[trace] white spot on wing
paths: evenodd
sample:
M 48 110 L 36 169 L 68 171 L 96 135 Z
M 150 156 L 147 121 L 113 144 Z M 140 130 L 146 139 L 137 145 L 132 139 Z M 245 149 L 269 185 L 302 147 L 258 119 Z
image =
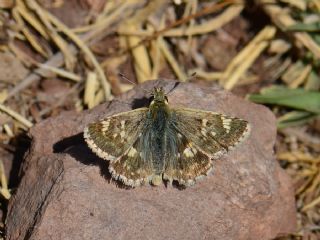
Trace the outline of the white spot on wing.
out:
M 201 130 L 201 134 L 205 137 L 207 136 L 207 132 L 206 129 L 202 128 Z
M 231 128 L 230 125 L 232 121 L 232 119 L 226 118 L 222 116 L 221 118 L 223 123 L 223 127 L 225 128 L 227 133 L 229 133 Z
M 137 153 L 137 150 L 133 147 L 131 147 L 127 155 L 130 157 L 134 157 Z
M 106 120 L 105 120 L 101 122 L 102 126 L 102 131 L 105 132 L 107 131 L 110 125 L 110 119 Z
M 121 131 L 120 134 L 121 139 L 123 139 L 125 136 L 125 131 Z
M 197 150 L 195 148 L 191 147 L 187 147 L 183 152 L 184 156 L 188 158 L 194 157 L 197 152 Z
M 208 120 L 206 119 L 202 119 L 202 126 L 205 127 L 206 127 Z

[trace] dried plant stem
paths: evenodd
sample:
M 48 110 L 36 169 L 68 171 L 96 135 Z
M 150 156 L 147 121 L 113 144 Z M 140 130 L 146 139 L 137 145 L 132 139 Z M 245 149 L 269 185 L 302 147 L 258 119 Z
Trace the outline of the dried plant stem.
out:
M 171 29 L 164 33 L 163 36 L 168 37 L 174 37 L 189 36 L 193 35 L 206 34 L 210 32 L 212 32 L 220 28 L 233 19 L 238 16 L 243 9 L 245 7 L 242 5 L 235 5 L 228 7 L 224 12 L 214 18 L 203 23 L 199 25 L 195 25 L 191 26 L 186 29 L 183 28 Z
M 24 79 L 17 85 L 9 91 L 8 95 L 7 95 L 5 100 L 7 100 L 18 93 L 19 92 L 26 88 L 34 82 L 40 79 L 42 75 L 48 74 L 48 70 L 41 68 L 39 68 L 29 75 Z M 46 63 L 45 61 L 45 65 L 50 66 L 58 67 L 62 65 L 64 61 L 63 56 L 61 52 L 59 52 L 51 57 Z M 76 50 L 75 46 L 70 45 L 69 49 L 75 54 L 77 50 Z
M 273 0 L 257 0 L 258 3 L 263 7 L 265 11 L 271 18 L 276 25 L 280 28 L 284 30 L 288 27 L 295 24 L 296 22 L 287 12 L 287 10 L 283 9 L 277 5 L 275 1 Z M 320 59 L 320 47 L 312 38 L 308 33 L 302 32 L 296 32 L 292 34 L 294 35 L 293 36 L 308 49 L 313 53 L 316 58 Z
M 34 125 L 31 122 L 16 112 L 12 110 L 4 105 L 0 103 L 0 111 L 2 111 L 6 113 L 10 116 L 12 117 L 21 123 L 25 126 L 29 128 L 30 128 Z
M 20 15 L 17 8 L 18 8 L 18 6 L 12 10 L 12 15 L 16 21 L 20 28 L 23 34 L 34 50 L 35 50 L 40 54 L 45 57 L 48 57 L 48 55 L 46 52 L 38 42 L 38 41 L 35 37 L 28 29 L 25 25 L 23 20 Z
M 301 211 L 305 212 L 306 211 L 314 207 L 315 207 L 315 206 L 320 204 L 320 196 L 316 198 L 311 202 L 303 207 Z
M 0 192 L 3 197 L 8 200 L 9 198 L 10 200 L 11 195 L 8 188 L 7 180 L 5 175 L 4 166 L 2 160 L 0 160 L 0 175 L 1 185 Z
M 171 67 L 180 81 L 186 81 L 187 79 L 187 77 L 183 70 L 180 67 L 178 63 L 174 57 L 169 49 L 169 48 L 166 42 L 161 38 L 159 38 L 159 43 L 161 51 Z
M 140 42 L 142 40 L 138 37 L 134 36 L 128 36 L 128 39 L 127 37 L 129 47 L 132 49 L 132 53 L 134 60 L 134 66 L 136 75 L 139 83 L 141 83 L 150 79 L 151 77 L 151 65 L 149 55 L 147 50 L 145 46 L 143 45 L 138 46 L 134 48 L 133 48 L 136 44 Z M 132 29 L 136 29 L 136 26 L 132 25 L 126 25 L 126 28 Z
M 46 28 L 48 34 L 54 42 L 59 48 L 63 54 L 64 55 L 66 68 L 70 70 L 73 69 L 76 62 L 76 59 L 73 54 L 72 55 L 65 40 L 58 34 L 57 30 L 53 27 L 51 19 L 52 15 L 35 1 L 36 0 L 26 0 L 27 6 L 36 13 L 39 18 Z
M 98 82 L 96 73 L 92 72 L 88 72 L 88 73 L 85 86 L 84 95 L 84 103 L 87 104 L 88 108 L 90 109 L 94 107 L 95 105 L 95 93 L 97 89 Z
M 57 75 L 76 82 L 79 82 L 83 79 L 80 76 L 71 72 L 58 68 L 44 64 L 38 64 L 39 67 L 43 69 L 45 69 L 54 73 L 57 74 Z
M 123 11 L 126 8 L 128 8 L 127 4 L 125 7 L 120 7 L 117 9 L 107 17 L 104 20 L 102 25 L 97 29 L 93 29 L 89 32 L 80 37 L 84 42 L 88 42 L 90 41 L 100 34 L 115 21 L 120 14 L 124 14 Z M 27 87 L 34 82 L 39 80 L 41 77 L 41 75 L 48 73 L 48 70 L 41 68 L 39 68 L 29 75 L 17 85 L 12 89 L 9 92 L 4 100 L 4 101 L 7 100 L 15 95 Z M 59 52 L 54 55 L 47 61 L 44 64 L 48 66 L 56 67 L 57 68 L 63 65 L 64 61 L 63 56 L 61 52 Z M 68 48 L 71 54 L 75 55 L 78 51 L 74 45 L 70 44 L 69 43 Z M 105 31 L 110 33 L 110 28 L 109 31 Z M 125 13 L 128 14 L 130 13 Z
M 25 5 L 24 1 L 20 0 L 17 0 L 16 9 L 23 18 L 43 37 L 47 40 L 50 38 L 45 29 L 45 28 L 38 20 L 34 15 L 34 14 L 29 11 L 28 10 Z
M 276 30 L 276 28 L 271 26 L 267 26 L 262 30 L 261 30 L 257 36 L 249 42 L 246 47 L 241 50 L 236 57 L 233 58 L 224 72 L 222 78 L 221 76 L 220 83 L 227 89 L 232 89 L 237 83 L 243 74 L 247 71 L 254 61 L 260 54 L 268 45 L 268 41 L 274 37 Z

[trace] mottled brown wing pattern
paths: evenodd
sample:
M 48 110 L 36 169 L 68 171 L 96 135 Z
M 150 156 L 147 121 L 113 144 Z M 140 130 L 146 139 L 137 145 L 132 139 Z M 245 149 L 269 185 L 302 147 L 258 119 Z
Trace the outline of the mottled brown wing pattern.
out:
M 144 126 L 144 121 L 145 121 L 148 108 L 140 108 L 129 112 L 125 112 L 108 117 L 97 122 L 89 124 L 84 130 L 84 137 L 89 147 L 100 157 L 104 159 L 112 161 L 116 159 L 125 153 L 136 141 Z
M 109 166 L 109 170 L 111 173 L 113 178 L 121 181 L 125 184 L 131 186 L 139 186 L 145 183 L 149 183 L 152 177 L 154 170 L 151 163 L 152 163 L 151 159 L 144 159 L 141 151 L 143 150 L 142 145 L 141 147 L 142 141 L 142 136 L 139 136 L 135 143 L 126 151 L 126 153 L 114 161 L 110 162 Z
M 168 139 L 169 143 L 167 148 L 170 152 L 166 161 L 164 175 L 163 177 L 171 182 L 175 180 L 179 182 L 179 184 L 188 186 L 193 185 L 196 181 L 209 174 L 209 173 L 212 168 L 212 162 L 209 156 L 201 150 L 189 139 L 182 133 L 173 130 L 170 134 L 170 139 Z
M 183 108 L 180 109 L 172 109 L 172 118 L 177 132 L 184 133 L 187 139 L 193 143 L 197 149 L 198 148 L 212 158 L 218 158 L 234 147 L 248 136 L 250 130 L 250 126 L 247 121 L 217 113 L 206 111 Z

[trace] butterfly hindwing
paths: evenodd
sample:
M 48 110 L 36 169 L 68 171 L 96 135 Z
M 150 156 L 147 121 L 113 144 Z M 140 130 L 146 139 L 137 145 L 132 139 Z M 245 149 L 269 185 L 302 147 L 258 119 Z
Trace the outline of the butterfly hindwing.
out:
M 131 186 L 139 186 L 144 183 L 149 182 L 153 174 L 153 170 L 152 168 L 151 161 L 147 161 L 143 157 L 141 143 L 142 145 L 142 136 L 139 136 L 135 143 L 127 150 L 124 154 L 114 161 L 110 162 L 109 169 L 113 177 L 113 178 L 121 180 L 125 184 Z
M 88 145 L 99 157 L 112 161 L 116 159 L 125 153 L 134 143 L 136 141 L 144 126 L 144 121 L 145 121 L 148 108 L 140 108 L 135 110 L 114 115 L 106 118 L 95 123 L 89 124 L 84 130 L 84 136 L 86 141 Z
M 184 133 L 187 139 L 188 139 L 200 149 L 212 158 L 218 158 L 234 147 L 239 143 L 247 136 L 250 129 L 247 121 L 217 113 L 206 111 L 183 108 L 179 109 L 172 109 L 172 118 L 177 132 Z
M 209 156 L 201 150 L 193 143 L 182 133 L 176 132 L 175 130 L 171 130 L 172 134 L 168 140 L 169 143 L 167 147 L 168 151 L 170 151 L 166 160 L 166 165 L 164 173 L 164 178 L 170 181 L 175 180 L 179 182 L 179 184 L 188 186 L 193 184 L 199 179 L 205 176 L 209 173 L 212 168 L 212 162 Z

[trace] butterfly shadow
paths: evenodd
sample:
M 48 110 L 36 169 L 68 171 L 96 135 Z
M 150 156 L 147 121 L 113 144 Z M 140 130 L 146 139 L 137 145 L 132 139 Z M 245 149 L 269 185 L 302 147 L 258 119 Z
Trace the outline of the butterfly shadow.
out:
M 135 109 L 144 107 L 148 107 L 153 99 L 152 97 L 143 97 L 141 98 L 137 98 L 133 99 L 133 102 L 131 104 L 132 109 Z
M 54 153 L 63 153 L 69 155 L 77 161 L 82 163 L 82 164 L 90 166 L 95 165 L 99 166 L 101 175 L 109 183 L 114 183 L 117 187 L 125 189 L 131 189 L 127 186 L 122 183 L 123 182 L 113 180 L 110 173 L 108 169 L 109 165 L 109 162 L 95 155 L 89 148 L 85 142 L 83 137 L 83 133 L 78 133 L 80 134 L 75 135 L 65 138 L 60 141 L 56 142 L 53 147 Z

